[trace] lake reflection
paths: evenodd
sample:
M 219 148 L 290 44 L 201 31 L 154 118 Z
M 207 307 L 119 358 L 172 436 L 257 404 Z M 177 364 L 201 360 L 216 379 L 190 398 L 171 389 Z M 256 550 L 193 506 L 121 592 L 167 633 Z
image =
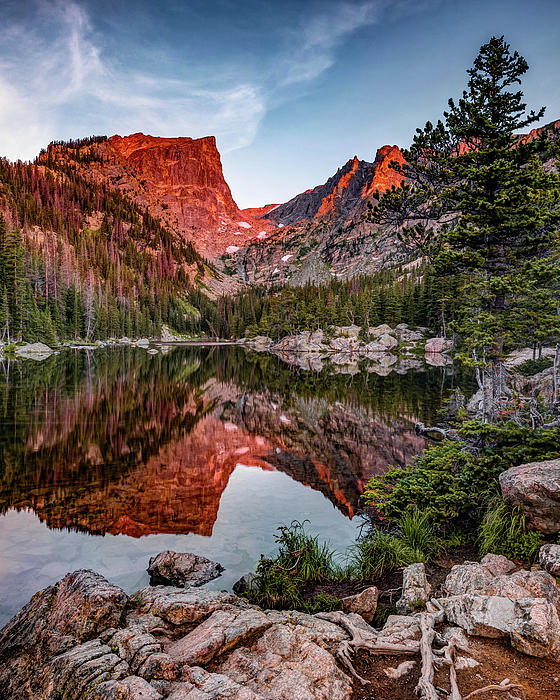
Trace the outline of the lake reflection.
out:
M 37 364 L 31 361 L 3 362 L 4 378 L 0 383 L 0 514 L 0 533 L 4 536 L 0 585 L 10 587 L 46 586 L 69 570 L 89 565 L 129 589 L 148 582 L 144 572 L 149 557 L 165 548 L 194 551 L 217 559 L 229 569 L 216 587 L 230 586 L 237 577 L 254 566 L 259 554 L 274 550 L 273 534 L 277 525 L 308 517 L 314 528 L 343 550 L 355 531 L 348 518 L 355 513 L 363 486 L 372 474 L 383 472 L 388 464 L 404 464 L 425 445 L 412 431 L 416 420 L 430 421 L 441 400 L 443 369 L 381 377 L 364 372 L 348 377 L 328 368 L 318 373 L 291 368 L 271 355 L 248 354 L 240 347 L 180 347 L 154 356 L 139 348 L 123 347 L 93 351 L 70 351 Z M 21 594 L 9 592 L 0 610 L 7 620 Z M 117 540 L 96 538 L 86 546 L 82 534 L 118 536 Z M 226 517 L 221 505 L 231 481 Z M 60 549 L 81 553 L 65 557 Z M 57 536 L 46 528 L 64 530 Z M 135 546 L 130 538 L 142 538 Z

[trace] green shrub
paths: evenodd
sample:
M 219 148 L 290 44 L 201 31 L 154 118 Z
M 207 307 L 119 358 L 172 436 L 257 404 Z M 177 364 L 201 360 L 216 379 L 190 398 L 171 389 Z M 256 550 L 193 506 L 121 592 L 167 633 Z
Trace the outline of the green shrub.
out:
M 532 430 L 512 423 L 494 425 L 471 420 L 463 423 L 458 430 L 465 442 L 443 440 L 441 444 L 429 448 L 414 458 L 413 463 L 400 470 L 391 466 L 385 474 L 371 478 L 364 490 L 364 499 L 366 503 L 374 505 L 389 521 L 396 522 L 409 511 L 417 510 L 425 513 L 435 525 L 446 523 L 460 516 L 479 516 L 484 495 L 502 471 L 512 466 L 530 462 L 558 458 L 560 454 L 560 428 Z M 476 450 L 468 448 L 471 443 L 477 443 Z
M 552 358 L 548 357 L 542 357 L 541 359 L 533 360 L 528 360 L 519 365 L 514 368 L 515 372 L 527 377 L 533 376 L 553 366 L 554 363 Z
M 500 494 L 496 493 L 490 500 L 479 531 L 480 554 L 483 555 L 488 553 L 501 554 L 509 558 L 518 559 L 533 564 L 538 558 L 539 550 L 543 543 L 544 537 L 542 533 L 526 529 L 525 518 L 521 506 L 512 506 L 505 503 Z

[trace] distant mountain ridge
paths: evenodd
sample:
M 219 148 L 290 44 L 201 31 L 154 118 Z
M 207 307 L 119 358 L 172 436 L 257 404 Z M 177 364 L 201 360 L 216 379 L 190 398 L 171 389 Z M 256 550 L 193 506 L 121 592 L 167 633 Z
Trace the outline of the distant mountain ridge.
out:
M 284 225 L 293 225 L 321 217 L 325 217 L 331 220 L 351 217 L 366 210 L 367 198 L 372 196 L 376 189 L 384 191 L 393 184 L 397 187 L 402 178 L 393 170 L 388 167 L 391 161 L 405 162 L 398 146 L 385 146 L 378 150 L 374 163 L 360 160 L 355 156 L 350 160 L 323 184 L 296 196 L 286 203 L 277 206 L 262 217 Z
M 274 207 L 262 215 L 262 219 L 274 222 L 279 227 L 257 241 L 249 241 L 246 246 L 229 254 L 225 260 L 226 271 L 246 282 L 304 284 L 309 281 L 319 282 L 326 281 L 333 275 L 348 276 L 371 273 L 388 264 L 405 261 L 411 252 L 391 235 L 380 235 L 379 227 L 367 220 L 368 205 L 377 190 L 382 191 L 400 184 L 402 177 L 389 166 L 391 162 L 405 163 L 404 158 L 398 146 L 387 145 L 378 149 L 374 163 L 352 158 L 323 184 L 300 194 L 285 203 Z
M 368 206 L 375 198 L 375 193 L 400 184 L 402 177 L 390 167 L 391 162 L 405 163 L 403 155 L 398 145 L 385 145 L 379 149 L 373 162 L 352 158 L 324 183 L 297 195 L 287 202 L 243 209 L 239 209 L 224 178 L 219 154 L 214 137 L 192 138 L 162 138 L 137 133 L 126 137 L 116 136 L 89 145 L 78 158 L 73 150 L 53 143 L 41 157 L 44 162 L 68 161 L 85 176 L 117 188 L 183 239 L 193 243 L 200 254 L 213 260 L 227 286 L 245 283 L 303 284 L 309 281 L 326 281 L 333 275 L 348 277 L 359 274 L 369 274 L 383 268 L 407 262 L 416 252 L 398 241 L 393 232 L 381 229 L 367 219 Z M 555 139 L 560 135 L 560 120 L 520 137 L 526 139 L 537 138 L 544 128 Z M 552 158 L 547 167 L 555 167 Z

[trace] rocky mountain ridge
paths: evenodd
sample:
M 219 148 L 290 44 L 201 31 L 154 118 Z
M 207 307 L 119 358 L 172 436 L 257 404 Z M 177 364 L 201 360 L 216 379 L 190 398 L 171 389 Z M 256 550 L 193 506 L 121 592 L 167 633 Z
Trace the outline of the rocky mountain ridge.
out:
M 406 262 L 411 252 L 392 235 L 381 232 L 378 226 L 367 220 L 368 206 L 377 190 L 382 192 L 394 185 L 398 186 L 403 178 L 389 167 L 392 161 L 405 162 L 399 147 L 386 145 L 379 149 L 373 163 L 352 158 L 323 184 L 296 196 L 287 203 L 276 206 L 263 215 L 261 219 L 275 222 L 278 228 L 263 238 L 251 241 L 244 248 L 224 256 L 225 270 L 246 282 L 285 283 L 300 285 L 308 281 L 323 282 L 335 275 L 340 277 L 372 272 L 392 264 Z
M 332 276 L 347 277 L 365 274 L 398 264 L 414 263 L 417 252 L 398 241 L 393 232 L 385 230 L 367 220 L 368 205 L 374 198 L 376 190 L 383 192 L 392 186 L 398 186 L 403 178 L 389 166 L 392 161 L 405 162 L 400 147 L 386 145 L 379 149 L 373 163 L 352 158 L 322 185 L 309 190 L 272 209 L 261 218 L 276 222 L 279 228 L 264 240 L 251 241 L 246 247 L 225 258 L 226 270 L 247 282 L 301 285 L 308 281 L 325 282 Z M 560 138 L 560 121 L 556 121 L 520 137 L 521 141 L 536 139 L 544 132 L 553 140 Z M 555 168 L 555 156 L 549 152 L 546 156 L 545 169 Z
M 38 162 L 53 166 L 68 164 L 88 177 L 116 188 L 147 210 L 164 225 L 184 239 L 193 243 L 200 254 L 208 258 L 219 256 L 232 244 L 240 245 L 276 226 L 271 222 L 257 220 L 239 209 L 224 178 L 219 151 L 213 136 L 194 139 L 186 137 L 172 138 L 155 137 L 137 133 L 123 137 L 118 135 L 77 148 L 71 143 L 53 143 L 38 157 Z
M 310 281 L 326 281 L 333 276 L 350 277 L 409 262 L 416 256 L 416 252 L 399 242 L 393 232 L 385 231 L 367 219 L 368 208 L 377 190 L 383 192 L 392 186 L 398 186 L 403 178 L 389 166 L 394 161 L 405 163 L 403 155 L 398 145 L 386 145 L 379 149 L 373 162 L 352 158 L 324 183 L 300 194 L 285 203 L 239 209 L 224 178 L 215 138 L 162 138 L 138 133 L 123 137 L 116 135 L 83 147 L 80 152 L 66 144 L 52 144 L 39 158 L 39 162 L 48 163 L 66 162 L 90 177 L 119 189 L 180 237 L 193 243 L 202 255 L 213 260 L 220 273 L 233 282 L 300 285 Z M 560 120 L 519 137 L 532 140 L 545 131 L 555 140 L 560 136 Z M 554 157 L 549 156 L 546 167 L 554 168 Z

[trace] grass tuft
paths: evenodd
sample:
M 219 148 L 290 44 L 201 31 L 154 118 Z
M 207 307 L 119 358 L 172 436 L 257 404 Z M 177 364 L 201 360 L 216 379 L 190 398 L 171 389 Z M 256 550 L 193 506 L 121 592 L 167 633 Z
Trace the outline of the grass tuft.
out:
M 378 577 L 387 570 L 403 566 L 407 566 L 418 561 L 423 561 L 421 554 L 403 543 L 400 539 L 392 535 L 378 531 L 374 531 L 373 535 L 367 539 L 354 545 L 349 548 L 349 561 L 348 568 L 354 578 L 362 580 Z
M 525 517 L 521 507 L 508 505 L 503 500 L 500 493 L 496 492 L 489 501 L 486 512 L 479 529 L 479 538 L 480 554 L 484 555 L 488 553 L 501 554 L 509 558 L 520 559 L 532 565 L 538 558 L 539 550 L 543 543 L 544 537 L 542 533 L 526 529 Z
M 417 553 L 417 556 L 423 557 L 417 561 L 429 561 L 443 552 L 445 548 L 445 542 L 437 533 L 436 529 L 431 522 L 427 513 L 421 513 L 419 510 L 415 509 L 406 513 L 399 521 L 400 536 L 399 538 L 404 545 Z

